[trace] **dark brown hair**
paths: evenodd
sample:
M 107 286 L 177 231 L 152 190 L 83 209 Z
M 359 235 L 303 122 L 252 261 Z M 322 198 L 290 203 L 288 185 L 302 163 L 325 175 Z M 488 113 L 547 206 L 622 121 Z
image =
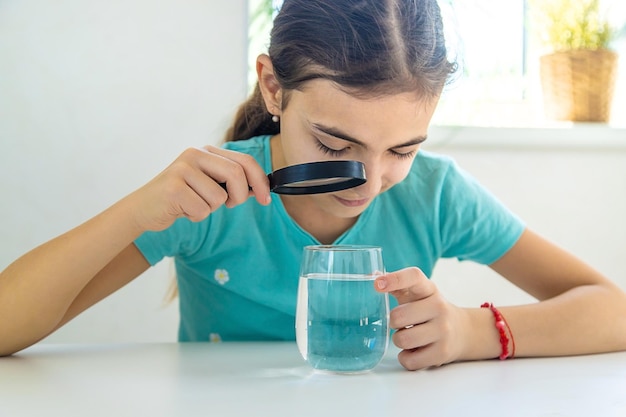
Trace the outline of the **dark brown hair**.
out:
M 269 55 L 274 67 L 274 74 L 283 91 L 283 108 L 287 105 L 290 90 L 300 89 L 307 81 L 315 79 L 328 79 L 353 96 L 372 97 L 414 91 L 426 99 L 437 97 L 456 67 L 447 57 L 440 10 L 436 0 L 285 0 L 274 21 L 270 38 Z M 265 107 L 258 84 L 251 95 L 239 108 L 234 121 L 225 137 L 226 141 L 246 139 L 258 135 L 279 133 L 279 123 L 274 123 Z

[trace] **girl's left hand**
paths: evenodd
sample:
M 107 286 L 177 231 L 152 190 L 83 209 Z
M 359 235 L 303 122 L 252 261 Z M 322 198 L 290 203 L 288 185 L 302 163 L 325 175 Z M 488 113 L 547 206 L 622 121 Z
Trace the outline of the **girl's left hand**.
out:
M 408 370 L 415 370 L 435 366 L 439 366 L 459 359 L 462 355 L 463 347 L 467 341 L 464 337 L 464 331 L 467 327 L 464 310 L 446 301 L 442 296 L 433 282 L 429 280 L 419 268 L 410 267 L 378 277 L 375 282 L 375 287 L 378 291 L 387 292 L 396 298 L 399 304 L 390 313 L 390 327 L 396 330 L 391 338 L 395 345 L 403 350 L 398 355 L 399 362 Z

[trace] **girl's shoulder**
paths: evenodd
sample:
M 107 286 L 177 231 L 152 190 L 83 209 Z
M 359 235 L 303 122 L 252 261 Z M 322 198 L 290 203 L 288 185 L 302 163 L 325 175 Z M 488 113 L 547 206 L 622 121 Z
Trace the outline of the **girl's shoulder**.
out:
M 224 142 L 222 145 L 223 148 L 250 154 L 255 154 L 261 152 L 263 152 L 267 149 L 269 149 L 269 141 L 272 136 L 266 135 L 262 135 L 243 140 L 232 141 Z
M 457 163 L 452 157 L 424 150 L 420 150 L 414 161 L 407 177 L 408 183 L 414 182 L 431 184 L 436 183 L 442 184 L 443 182 L 456 181 L 459 177 L 464 178 L 468 175 L 459 167 Z
M 457 163 L 452 157 L 425 150 L 420 150 L 416 157 L 411 170 L 430 171 L 446 171 L 452 169 L 458 169 Z
M 271 170 L 271 162 L 270 135 L 265 135 L 261 136 L 258 136 L 243 140 L 233 141 L 226 142 L 222 144 L 222 148 L 250 155 L 255 158 L 259 165 L 268 172 Z

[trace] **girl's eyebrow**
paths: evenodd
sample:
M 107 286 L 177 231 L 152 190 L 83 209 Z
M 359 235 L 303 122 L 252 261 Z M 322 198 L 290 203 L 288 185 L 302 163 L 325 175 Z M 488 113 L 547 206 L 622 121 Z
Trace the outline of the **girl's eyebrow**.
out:
M 313 128 L 327 135 L 331 136 L 350 142 L 354 143 L 367 149 L 367 145 L 361 141 L 343 132 L 338 129 L 331 127 L 324 126 L 316 123 L 312 123 Z M 393 146 L 392 149 L 406 147 L 415 145 L 419 144 L 423 142 L 428 138 L 424 135 L 409 140 L 403 143 Z

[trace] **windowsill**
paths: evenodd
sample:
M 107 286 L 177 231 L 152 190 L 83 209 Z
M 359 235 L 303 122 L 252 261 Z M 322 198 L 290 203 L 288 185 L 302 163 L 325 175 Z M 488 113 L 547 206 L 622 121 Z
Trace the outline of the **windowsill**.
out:
M 537 127 L 491 127 L 469 126 L 452 126 L 432 125 L 429 131 L 429 138 L 424 147 L 432 150 L 447 148 L 478 149 L 524 149 L 569 150 L 591 150 L 602 151 L 611 150 L 626 151 L 626 128 L 594 123 L 574 123 L 562 122 L 553 126 Z

